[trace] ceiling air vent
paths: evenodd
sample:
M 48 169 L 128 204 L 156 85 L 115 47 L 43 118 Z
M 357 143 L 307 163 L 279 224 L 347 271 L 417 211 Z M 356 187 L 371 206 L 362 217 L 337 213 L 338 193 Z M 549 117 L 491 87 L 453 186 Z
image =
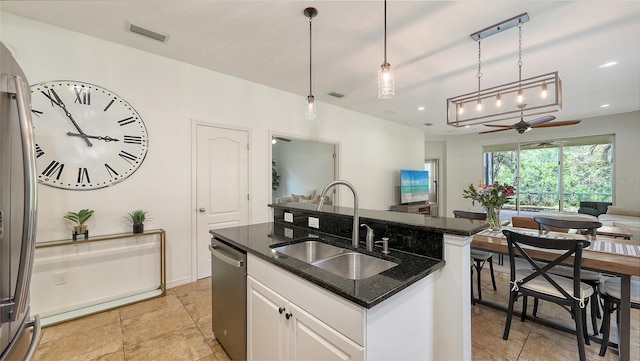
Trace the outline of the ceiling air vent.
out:
M 335 92 L 331 92 L 329 93 L 328 94 L 328 95 L 338 98 L 342 98 L 346 95 Z
M 129 25 L 128 30 L 134 33 L 136 33 L 150 38 L 164 43 L 167 41 L 168 36 L 142 27 L 131 23 L 129 23 Z

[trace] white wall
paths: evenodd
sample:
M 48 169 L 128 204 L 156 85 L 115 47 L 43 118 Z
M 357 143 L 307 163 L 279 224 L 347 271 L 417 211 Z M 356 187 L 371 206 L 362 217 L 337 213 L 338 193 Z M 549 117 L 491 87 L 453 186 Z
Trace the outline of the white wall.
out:
M 462 198 L 462 190 L 472 183 L 476 184 L 483 180 L 483 170 L 482 147 L 486 145 L 504 144 L 508 143 L 578 137 L 594 135 L 615 134 L 614 161 L 614 205 L 640 210 L 640 170 L 638 158 L 640 154 L 640 112 L 634 112 L 588 118 L 583 119 L 580 124 L 572 126 L 536 129 L 521 135 L 514 131 L 503 132 L 483 135 L 473 134 L 461 136 L 437 137 L 427 137 L 427 142 L 446 142 L 445 156 L 447 160 L 441 179 L 445 202 L 441 206 L 441 215 L 451 216 L 454 209 L 481 211 L 478 206 L 472 207 L 470 200 Z M 562 121 L 561 115 L 556 116 Z
M 67 211 L 90 207 L 97 212 L 88 223 L 91 234 L 111 234 L 129 230 L 129 225 L 121 221 L 125 213 L 137 208 L 148 209 L 153 221 L 147 228 L 161 228 L 167 231 L 167 279 L 169 286 L 193 280 L 191 252 L 193 243 L 192 220 L 196 207 L 192 205 L 191 132 L 192 120 L 202 121 L 251 129 L 251 219 L 253 223 L 270 221 L 271 183 L 270 132 L 292 134 L 300 138 L 331 139 L 340 143 L 339 175 L 357 186 L 361 208 L 386 209 L 393 203 L 397 170 L 403 168 L 422 168 L 424 156 L 424 136 L 411 128 L 325 104 L 318 103 L 318 118 L 311 122 L 304 119 L 303 112 L 306 94 L 287 93 L 187 64 L 6 13 L 0 12 L 0 40 L 11 49 L 32 84 L 44 81 L 66 79 L 83 81 L 105 87 L 127 100 L 142 116 L 148 128 L 150 143 L 148 155 L 140 169 L 124 182 L 105 189 L 73 192 L 39 185 L 39 210 L 38 241 L 70 238 L 70 227 L 62 217 Z M 342 205 L 350 205 L 352 201 L 348 190 L 340 190 Z

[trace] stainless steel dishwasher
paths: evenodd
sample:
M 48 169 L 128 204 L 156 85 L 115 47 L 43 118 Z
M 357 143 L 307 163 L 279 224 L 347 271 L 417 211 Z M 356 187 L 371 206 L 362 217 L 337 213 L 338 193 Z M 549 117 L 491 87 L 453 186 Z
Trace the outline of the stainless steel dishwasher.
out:
M 214 336 L 218 340 L 232 360 L 246 360 L 246 339 L 247 335 L 246 328 L 246 252 L 233 247 L 216 237 L 213 237 L 209 249 L 212 255 L 211 263 L 212 267 L 212 328 Z

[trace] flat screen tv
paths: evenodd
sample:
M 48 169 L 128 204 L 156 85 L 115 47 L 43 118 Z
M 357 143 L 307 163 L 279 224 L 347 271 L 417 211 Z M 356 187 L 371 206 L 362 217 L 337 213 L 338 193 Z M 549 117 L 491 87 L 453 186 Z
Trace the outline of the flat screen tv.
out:
M 401 203 L 405 204 L 428 201 L 429 193 L 429 172 L 425 170 L 400 170 L 400 179 Z

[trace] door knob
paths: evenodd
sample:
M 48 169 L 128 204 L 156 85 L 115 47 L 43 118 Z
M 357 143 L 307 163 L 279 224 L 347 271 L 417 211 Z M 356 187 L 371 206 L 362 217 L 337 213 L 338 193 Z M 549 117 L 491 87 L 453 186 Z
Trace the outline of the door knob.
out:
M 206 209 L 204 208 L 199 208 L 199 212 L 201 213 L 205 213 Z

